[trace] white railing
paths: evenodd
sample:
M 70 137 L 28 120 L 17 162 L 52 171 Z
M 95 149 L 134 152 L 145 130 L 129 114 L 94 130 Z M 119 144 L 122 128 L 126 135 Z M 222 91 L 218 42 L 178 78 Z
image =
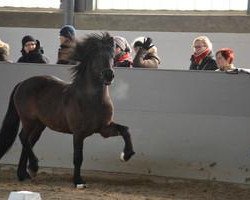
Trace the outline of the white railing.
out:
M 126 9 L 147 10 L 247 10 L 248 4 L 248 0 L 153 0 L 155 1 L 149 0 L 97 0 L 97 9 L 121 9 L 128 10 Z
M 243 10 L 248 10 L 250 0 L 152 0 L 94 0 L 73 0 L 76 2 L 84 2 L 95 6 L 91 6 L 91 9 L 112 9 L 133 10 L 240 10 L 245 11 Z M 53 8 L 59 8 L 61 1 L 59 0 L 37 0 L 33 1 L 27 0 L 6 0 L 4 1 L 0 1 L 0 7 L 30 7 Z M 65 1 L 74 1 L 72 0 L 62 0 Z

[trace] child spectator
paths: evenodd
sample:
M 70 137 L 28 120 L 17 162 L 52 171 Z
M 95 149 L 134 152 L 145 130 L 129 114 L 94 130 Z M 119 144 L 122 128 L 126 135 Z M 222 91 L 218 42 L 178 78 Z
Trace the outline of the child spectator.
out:
M 189 70 L 215 70 L 218 68 L 216 62 L 213 57 L 212 52 L 212 44 L 208 37 L 204 36 L 200 36 L 196 38 L 195 38 L 193 42 L 193 46 L 194 52 L 190 59 L 191 62 Z
M 133 60 L 133 67 L 144 68 L 158 68 L 158 67 L 160 63 L 160 59 L 158 55 L 157 54 L 157 49 L 152 42 L 152 39 L 148 37 L 149 38 L 142 37 L 138 37 L 140 38 L 136 38 L 132 44 L 133 48 L 135 52 L 135 56 Z
M 20 63 L 49 63 L 48 58 L 47 58 L 42 54 L 44 53 L 43 49 L 40 45 L 40 41 L 35 39 L 30 35 L 27 35 L 22 38 L 22 47 L 21 51 L 22 55 L 18 60 L 17 62 Z
M 125 38 L 120 36 L 114 36 L 115 48 L 115 53 L 114 66 L 117 67 L 127 67 L 131 68 L 132 66 L 131 48 L 129 44 Z
M 73 51 L 73 47 L 75 46 L 75 40 L 76 42 L 75 35 L 75 29 L 73 26 L 69 25 L 66 25 L 62 27 L 59 34 L 60 34 L 59 41 L 60 39 L 60 47 L 58 50 L 58 57 L 57 64 L 64 64 L 75 65 L 77 62 L 73 60 L 72 61 L 71 55 Z

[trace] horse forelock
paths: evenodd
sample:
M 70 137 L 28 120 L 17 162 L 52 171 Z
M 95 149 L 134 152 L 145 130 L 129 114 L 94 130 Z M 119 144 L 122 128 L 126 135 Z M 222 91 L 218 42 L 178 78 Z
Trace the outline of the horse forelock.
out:
M 75 66 L 71 69 L 73 75 L 73 79 L 77 78 L 77 77 L 82 75 L 87 67 L 91 65 L 91 63 L 95 62 L 97 58 L 99 59 L 103 59 L 103 63 L 110 59 L 115 57 L 114 56 L 114 42 L 113 37 L 110 36 L 109 33 L 105 33 L 99 34 L 94 33 L 87 35 L 87 37 L 77 42 L 76 46 L 75 46 L 73 58 L 78 61 L 80 61 L 80 64 Z

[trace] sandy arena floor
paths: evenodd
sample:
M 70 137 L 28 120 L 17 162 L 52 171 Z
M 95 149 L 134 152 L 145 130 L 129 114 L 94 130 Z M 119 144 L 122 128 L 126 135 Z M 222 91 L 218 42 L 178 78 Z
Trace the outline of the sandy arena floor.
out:
M 40 193 L 43 200 L 124 200 L 203 200 L 250 200 L 250 185 L 225 183 L 213 181 L 206 181 L 192 180 L 169 178 L 150 176 L 97 172 L 89 171 L 85 172 L 85 177 L 88 184 L 88 188 L 79 190 L 74 188 L 71 181 L 72 175 L 71 170 L 45 169 L 41 169 L 40 172 L 36 178 L 23 182 L 19 182 L 16 177 L 16 170 L 15 166 L 8 166 L 0 165 L 0 200 L 7 200 L 11 191 L 15 191 L 26 190 Z

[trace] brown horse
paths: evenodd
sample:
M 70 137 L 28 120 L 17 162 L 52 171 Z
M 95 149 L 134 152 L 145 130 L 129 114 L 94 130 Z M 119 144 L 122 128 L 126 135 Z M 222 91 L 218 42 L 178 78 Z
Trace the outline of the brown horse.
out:
M 10 149 L 17 135 L 20 120 L 23 126 L 19 135 L 22 146 L 22 150 L 17 172 L 18 180 L 24 180 L 36 174 L 38 170 L 38 160 L 32 149 L 46 127 L 59 132 L 68 133 L 73 134 L 73 138 L 74 156 L 73 160 L 74 166 L 74 172 L 73 181 L 76 187 L 84 187 L 86 182 L 82 179 L 80 174 L 83 157 L 83 143 L 85 138 L 95 133 L 100 133 L 104 138 L 121 135 L 125 143 L 124 152 L 122 152 L 121 157 L 125 161 L 129 160 L 134 153 L 130 135 L 127 127 L 113 122 L 113 104 L 109 95 L 108 85 L 110 85 L 114 77 L 113 67 L 114 59 L 114 42 L 112 37 L 107 33 L 99 35 L 97 34 L 88 35 L 83 41 L 77 43 L 74 52 L 74 59 L 81 63 L 72 68 L 73 73 L 72 82 L 67 83 L 55 77 L 49 76 L 38 76 L 27 79 L 17 84 L 13 90 L 6 115 L 4 119 L 0 133 L 0 159 Z

